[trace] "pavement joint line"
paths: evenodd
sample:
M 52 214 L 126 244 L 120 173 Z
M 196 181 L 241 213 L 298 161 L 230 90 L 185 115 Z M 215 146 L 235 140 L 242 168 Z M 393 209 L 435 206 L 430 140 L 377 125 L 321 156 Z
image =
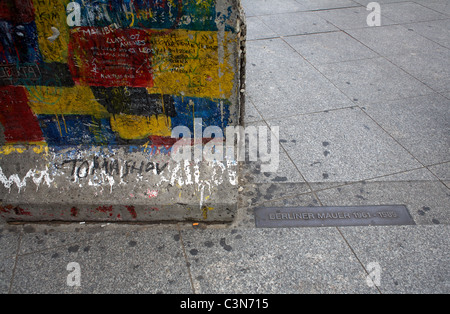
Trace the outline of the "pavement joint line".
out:
M 449 185 L 448 187 L 447 184 L 443 181 L 445 180 L 443 180 L 430 169 L 429 168 L 433 166 L 428 166 L 426 167 L 429 172 L 435 177 L 436 177 L 439 182 L 443 184 L 446 188 L 450 189 Z M 446 163 L 441 163 L 444 164 Z
M 365 272 L 368 277 L 369 275 L 369 273 L 364 265 L 361 261 L 356 253 L 347 240 L 342 232 L 339 227 L 336 227 L 337 230 L 348 247 L 354 256 Z M 380 289 L 377 285 L 374 284 L 374 288 L 375 286 L 379 293 L 379 294 L 383 294 L 382 293 Z
M 391 102 L 405 100 L 412 100 L 416 98 L 420 98 L 432 95 L 439 94 L 439 92 L 432 91 L 432 92 L 422 95 L 411 96 L 398 98 L 393 98 L 389 100 L 384 101 L 386 102 Z M 373 103 L 369 103 L 366 105 L 355 103 L 355 106 L 357 106 L 361 109 L 365 111 L 366 110 L 365 106 L 369 105 L 373 105 Z
M 431 20 L 429 21 L 417 22 L 415 23 L 399 24 L 400 25 L 406 29 L 409 30 L 409 29 L 407 26 L 407 25 L 416 24 L 432 22 L 436 21 L 440 21 L 449 19 L 450 21 L 450 17 L 446 19 Z M 414 31 L 412 31 L 416 34 L 428 40 L 429 40 L 442 47 L 445 49 L 450 49 L 450 48 L 445 46 L 434 40 L 425 36 L 425 35 L 420 34 Z
M 270 121 L 277 120 L 285 118 L 297 117 L 310 115 L 317 114 L 325 113 L 342 110 L 350 109 L 354 108 L 358 106 L 357 104 L 353 104 L 355 105 L 338 108 L 325 109 L 325 110 L 311 112 L 295 114 L 287 116 L 279 116 L 267 119 L 264 120 L 266 121 Z M 258 108 L 257 109 L 258 113 L 263 117 Z M 258 122 L 260 121 L 258 121 L 254 121 L 252 122 L 249 123 Z
M 445 91 L 447 92 L 439 92 L 438 94 L 445 98 L 450 100 L 450 91 Z
M 256 207 L 275 201 L 282 200 L 287 198 L 291 198 L 297 196 L 302 196 L 310 194 L 313 194 L 313 191 L 308 191 L 310 192 L 296 193 L 288 194 L 283 196 L 283 197 L 271 199 L 272 200 L 267 200 L 260 202 L 252 204 L 251 206 L 245 207 L 243 208 L 249 208 Z M 307 184 L 305 183 L 300 183 L 303 184 Z
M 392 135 L 384 128 L 372 117 L 364 110 L 360 107 L 358 106 L 361 111 L 366 115 L 379 127 L 387 134 L 399 145 L 409 154 L 419 163 L 424 167 L 426 167 L 426 165 L 413 154 L 402 144 Z
M 441 165 L 450 164 L 450 160 L 445 161 L 441 162 L 428 165 L 425 167 L 430 167 L 437 166 Z
M 197 294 L 192 276 L 191 269 L 190 270 L 191 263 L 190 263 L 187 255 L 186 250 L 183 239 L 182 232 L 178 224 L 177 223 L 177 227 L 180 239 L 180 243 L 183 253 L 185 261 L 185 264 L 187 268 L 188 276 L 190 281 L 191 287 L 193 294 Z
M 325 75 L 313 64 L 307 59 L 291 45 L 285 40 L 282 38 L 281 38 L 283 41 L 284 42 L 292 49 L 304 60 L 319 73 L 331 84 L 344 95 L 353 103 L 354 103 L 352 98 L 350 97 L 345 93 Z
M 298 10 L 287 12 L 276 13 L 260 14 L 256 14 L 250 17 L 270 16 L 273 15 L 279 15 L 297 13 L 307 13 L 312 12 L 331 11 L 341 9 L 348 9 L 361 7 L 365 7 L 364 5 L 360 4 L 355 4 L 354 6 L 342 7 L 337 8 L 319 9 L 314 9 Z
M 278 36 L 258 38 L 246 40 L 249 42 L 266 40 L 281 39 L 285 38 L 306 36 L 313 35 L 322 34 L 343 32 L 349 36 L 356 40 L 380 56 L 385 57 L 374 51 L 369 47 L 365 45 L 361 42 L 346 32 L 349 30 L 355 30 L 364 29 L 368 27 L 362 27 L 348 28 L 344 29 L 334 24 L 330 21 L 326 20 L 330 24 L 337 28 L 337 30 L 323 31 L 309 33 L 305 33 L 285 35 L 281 35 L 277 34 Z M 406 22 L 408 23 L 396 23 L 385 25 L 378 26 L 378 28 L 383 27 L 400 26 L 408 30 L 407 25 L 412 24 L 418 24 L 416 23 Z M 425 36 L 415 32 L 414 33 L 435 43 L 445 49 L 449 49 L 449 48 Z M 439 21 L 450 19 L 450 16 L 449 18 L 426 20 L 428 21 L 418 22 L 421 23 Z M 262 20 L 258 18 L 260 16 L 253 16 L 256 18 L 262 23 L 270 29 L 272 28 L 268 25 Z M 348 60 L 344 61 L 325 63 L 323 64 L 329 64 L 355 61 L 357 60 Z M 377 57 L 370 57 L 372 58 L 357 59 L 360 60 L 373 59 Z
M 339 187 L 350 185 L 372 181 L 375 182 L 373 183 L 380 182 L 405 182 L 403 181 L 373 181 L 379 179 L 395 175 L 403 174 L 414 171 L 425 169 L 430 170 L 425 166 L 421 166 L 423 167 L 419 167 L 402 171 L 378 176 L 360 180 L 356 181 L 347 182 L 343 182 L 343 184 L 338 186 L 335 186 L 328 188 L 316 190 L 317 191 L 322 191 Z M 431 182 L 433 181 L 427 180 L 408 180 L 407 182 Z M 311 182 L 314 183 L 334 183 L 332 182 Z
M 297 37 L 315 35 L 320 34 L 337 33 L 341 31 L 339 30 L 333 30 L 329 31 L 324 31 L 308 33 L 297 34 L 289 35 L 280 35 L 272 37 L 268 37 L 251 39 L 247 40 L 249 42 L 266 40 L 281 39 L 286 38 Z M 260 21 L 268 27 L 270 27 L 262 21 Z
M 295 114 L 287 116 L 279 116 L 272 118 L 264 118 L 262 114 L 258 108 L 254 103 L 253 99 L 251 97 L 247 98 L 250 100 L 256 109 L 256 110 L 263 119 L 256 121 L 247 122 L 247 124 L 255 123 L 263 121 L 269 121 L 278 120 L 284 118 L 296 117 L 317 114 L 325 113 L 342 110 L 350 109 L 354 109 L 358 107 L 365 112 L 367 105 L 363 105 L 359 103 L 353 101 L 352 99 L 350 100 L 353 104 L 352 106 L 348 106 L 339 108 L 334 108 L 311 112 Z M 398 98 L 387 100 L 387 102 L 390 102 L 418 98 L 431 95 L 438 94 L 446 98 L 450 99 L 450 97 L 447 97 L 438 92 L 433 92 L 423 95 Z M 353 61 L 357 61 L 368 60 L 370 59 L 353 60 Z M 340 90 L 347 98 L 349 96 Z M 369 58 L 372 59 L 379 59 L 379 57 L 374 58 Z M 347 60 L 342 62 L 348 62 Z M 367 104 L 370 105 L 372 104 Z
M 320 63 L 321 66 L 331 65 L 343 63 L 350 62 L 361 61 L 377 59 L 381 58 L 378 56 L 374 56 L 376 57 L 362 58 L 349 60 L 339 61 L 335 61 L 323 63 Z
M 413 3 L 417 4 L 421 6 L 426 9 L 428 9 L 435 12 L 443 15 L 448 15 L 442 12 L 440 12 L 432 8 L 427 7 L 425 6 L 420 2 L 413 1 Z
M 307 181 L 305 177 L 295 163 L 291 157 L 288 152 L 280 141 L 279 137 L 278 139 L 279 143 L 284 152 L 285 152 L 287 157 L 291 162 L 297 171 L 300 175 L 303 180 L 306 184 L 310 191 L 319 203 L 320 204 L 323 206 L 319 198 L 308 181 Z M 265 121 L 266 124 L 269 129 L 272 130 L 269 124 Z
M 373 181 L 373 180 L 400 174 L 406 173 L 423 169 L 426 169 L 431 172 L 427 167 L 420 167 L 412 169 L 403 171 L 389 174 L 370 178 L 357 181 L 347 182 L 342 182 L 342 184 L 339 184 L 328 187 L 316 189 L 306 192 L 288 194 L 281 197 L 263 201 L 259 203 L 252 204 L 251 206 L 246 206 L 238 208 L 241 210 L 250 209 L 275 201 L 291 198 L 298 196 L 302 196 L 310 194 L 313 195 L 313 192 L 321 192 L 338 188 L 343 187 L 364 183 L 379 183 L 383 182 L 387 183 L 404 182 L 435 182 L 439 181 L 443 183 L 441 180 L 432 181 L 428 180 L 419 180 L 397 181 Z M 322 183 L 333 184 L 333 182 L 309 182 L 313 184 L 316 183 Z M 298 184 L 306 184 L 306 182 L 298 182 Z M 254 182 L 250 184 L 255 184 Z M 296 184 L 295 182 L 291 184 Z
M 377 55 L 384 59 L 397 68 L 424 85 L 434 92 L 440 93 L 434 89 L 402 68 L 394 63 L 385 56 L 379 53 L 356 38 L 354 37 L 345 30 L 339 27 L 331 22 L 330 23 L 348 36 L 361 44 Z M 316 67 L 304 57 L 297 50 L 296 52 L 312 66 L 328 80 L 339 90 L 345 95 L 353 102 L 353 100 L 343 91 L 332 82 Z M 393 26 L 398 25 L 402 27 L 407 30 L 409 29 L 405 26 L 403 24 L 412 24 L 410 23 L 394 24 L 378 26 L 379 27 L 389 27 Z M 426 37 L 414 32 L 416 34 L 420 36 L 437 44 L 445 49 L 450 49 Z M 435 20 L 425 21 L 430 22 L 434 21 L 445 20 L 446 19 L 439 19 Z M 291 45 L 285 41 L 289 46 L 295 50 Z M 367 59 L 377 59 L 375 57 Z M 367 28 L 364 27 L 360 29 Z M 365 60 L 364 58 L 360 60 Z
M 261 118 L 261 120 L 250 122 L 246 122 L 244 118 L 244 125 L 246 125 L 250 123 L 254 123 L 264 121 L 262 122 L 266 122 L 265 118 L 262 115 L 260 111 L 255 104 L 252 98 L 247 96 L 247 100 L 249 100 L 251 104 L 255 109 Z
M 404 69 L 396 64 L 385 56 L 383 56 L 383 58 L 396 67 L 413 78 L 427 87 L 435 93 L 438 93 L 439 95 L 439 91 L 430 86 L 426 83 L 422 81 Z M 447 48 L 445 46 L 444 49 L 450 50 L 450 49 Z M 421 96 L 425 96 L 426 95 L 421 95 Z M 425 94 L 427 95 L 429 94 Z M 420 97 L 419 95 L 418 97 Z
M 385 56 L 372 49 L 372 48 L 366 45 L 362 42 L 344 30 L 342 30 L 344 33 L 364 46 L 374 53 L 378 55 L 382 58 L 383 58 L 391 64 L 402 71 L 403 72 L 416 80 L 424 85 L 435 93 L 439 93 L 440 92 L 436 90 L 413 75 L 399 66 L 389 59 L 388 60 L 388 56 Z M 433 42 L 445 49 L 450 50 L 450 49 L 419 34 L 420 33 L 413 32 L 417 35 Z M 389 27 L 394 25 L 385 25 L 383 26 L 378 26 L 381 27 Z M 405 29 L 408 30 L 408 28 L 400 24 L 397 25 L 399 25 Z M 422 96 L 426 96 L 424 95 L 420 95 Z M 407 98 L 411 98 L 413 97 L 409 97 Z M 417 96 L 415 97 L 421 97 Z M 426 21 L 429 22 L 431 21 Z M 345 94 L 343 91 L 342 92 Z
M 316 12 L 331 11 L 343 9 L 351 9 L 356 8 L 365 7 L 364 5 L 360 4 L 356 5 L 356 4 L 352 6 L 340 7 L 333 8 L 317 9 L 311 9 L 308 11 L 305 12 Z

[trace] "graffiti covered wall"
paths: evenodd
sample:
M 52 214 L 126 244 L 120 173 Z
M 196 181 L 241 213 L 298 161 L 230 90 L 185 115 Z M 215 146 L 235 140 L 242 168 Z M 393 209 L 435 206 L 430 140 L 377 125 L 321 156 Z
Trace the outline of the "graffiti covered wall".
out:
M 172 129 L 180 125 L 189 127 L 193 131 L 195 118 L 202 118 L 205 127 L 212 125 L 224 128 L 239 123 L 239 58 L 236 54 L 239 49 L 239 29 L 232 0 L 0 0 L 0 145 L 30 144 L 52 147 L 79 145 L 130 145 L 164 141 L 171 136 Z

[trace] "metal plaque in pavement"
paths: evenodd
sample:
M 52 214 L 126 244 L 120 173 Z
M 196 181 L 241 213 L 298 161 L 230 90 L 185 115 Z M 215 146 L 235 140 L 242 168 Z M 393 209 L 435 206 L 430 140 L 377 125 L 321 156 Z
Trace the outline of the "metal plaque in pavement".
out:
M 301 227 L 318 227 L 341 226 L 378 226 L 401 225 L 416 225 L 406 206 L 402 205 L 394 205 L 392 206 L 366 206 L 322 207 L 262 207 L 255 209 L 255 220 L 257 228 L 278 228 Z

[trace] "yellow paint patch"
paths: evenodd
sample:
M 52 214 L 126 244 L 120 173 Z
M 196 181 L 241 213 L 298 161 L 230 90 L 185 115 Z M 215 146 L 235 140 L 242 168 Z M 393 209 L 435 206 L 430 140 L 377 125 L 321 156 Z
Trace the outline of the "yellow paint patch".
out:
M 0 154 L 3 155 L 8 155 L 15 152 L 20 153 L 20 154 L 26 151 L 26 148 L 22 147 L 17 147 L 13 145 L 6 145 L 1 147 L 0 148 Z
M 33 0 L 33 4 L 35 9 L 35 19 L 39 40 L 39 47 L 42 55 L 45 62 L 57 62 L 66 63 L 68 56 L 69 28 L 66 21 L 67 17 L 66 12 L 66 6 L 72 0 Z M 55 27 L 61 34 L 53 42 L 47 39 L 53 35 L 51 27 Z
M 110 116 L 106 108 L 97 102 L 90 88 L 81 86 L 69 87 L 59 87 L 33 86 L 27 87 L 29 98 L 29 105 L 35 114 L 76 115 L 90 115 L 99 118 L 105 118 Z
M 12 153 L 17 153 L 21 154 L 25 152 L 29 149 L 31 149 L 37 154 L 41 154 L 43 153 L 48 154 L 49 150 L 48 149 L 47 143 L 43 142 L 31 142 L 27 144 L 27 146 L 10 143 L 6 145 L 0 147 L 0 155 L 8 155 Z
M 214 209 L 213 207 L 203 206 L 202 209 L 202 215 L 204 220 L 206 220 L 208 217 L 208 211 L 212 211 Z
M 231 40 L 225 31 L 224 41 L 219 44 L 224 46 L 223 52 L 219 54 L 218 32 L 208 31 L 176 30 L 166 35 L 154 35 L 151 39 L 153 54 L 152 64 L 153 68 L 153 87 L 148 89 L 149 93 L 157 93 L 184 96 L 212 98 L 227 98 L 231 97 L 233 87 L 234 77 L 233 67 L 229 64 L 230 54 L 227 47 Z
M 49 153 L 49 149 L 47 144 L 46 143 L 42 143 L 37 145 L 32 148 L 33 150 L 36 154 L 40 154 L 42 153 L 47 154 Z
M 112 117 L 110 122 L 112 130 L 118 133 L 120 137 L 127 140 L 138 139 L 143 139 L 149 136 L 171 136 L 171 122 L 170 118 L 162 115 L 158 116 L 153 116 L 149 117 L 130 115 L 117 115 Z

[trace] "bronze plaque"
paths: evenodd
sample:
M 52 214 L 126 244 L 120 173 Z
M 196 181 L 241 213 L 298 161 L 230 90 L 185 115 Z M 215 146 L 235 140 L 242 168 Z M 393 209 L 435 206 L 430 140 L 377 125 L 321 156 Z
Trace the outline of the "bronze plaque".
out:
M 360 206 L 338 207 L 286 207 L 282 208 L 262 207 L 255 209 L 255 220 L 257 228 L 279 228 L 302 227 L 358 226 L 378 226 L 401 225 L 416 225 L 406 206 L 402 205 L 395 205 L 393 206 Z

